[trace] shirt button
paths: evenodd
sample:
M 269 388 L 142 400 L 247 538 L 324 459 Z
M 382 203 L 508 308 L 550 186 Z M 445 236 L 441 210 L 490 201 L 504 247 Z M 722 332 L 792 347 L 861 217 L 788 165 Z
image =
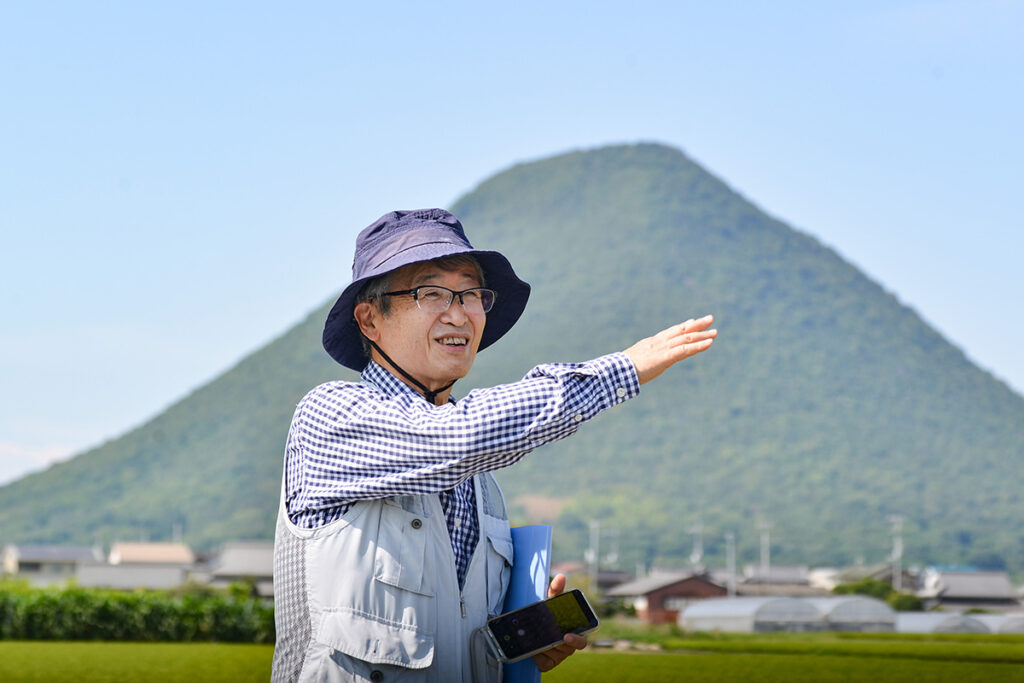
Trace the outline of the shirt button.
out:
M 573 418 L 574 422 L 579 422 L 583 420 L 583 418 L 582 414 L 576 414 Z
M 411 524 L 412 528 L 416 529 L 420 529 L 422 526 L 422 521 L 418 518 L 416 518 L 411 521 Z
M 625 396 L 627 392 L 624 388 L 621 387 L 616 390 L 616 395 L 621 398 L 621 397 Z
M 383 679 L 383 673 L 379 670 L 373 670 L 370 675 L 370 681 L 376 683 L 380 683 Z

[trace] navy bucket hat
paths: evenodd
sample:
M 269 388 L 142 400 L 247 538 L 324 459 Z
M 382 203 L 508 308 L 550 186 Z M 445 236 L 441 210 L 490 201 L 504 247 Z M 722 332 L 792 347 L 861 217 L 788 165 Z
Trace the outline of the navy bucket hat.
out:
M 458 219 L 443 208 L 389 212 L 358 234 L 353 262 L 353 279 L 341 294 L 328 315 L 323 332 L 323 345 L 329 355 L 342 365 L 359 372 L 369 363 L 362 346 L 361 334 L 353 314 L 356 297 L 368 281 L 408 265 L 455 255 L 471 255 L 478 261 L 484 273 L 487 287 L 498 292 L 494 305 L 486 316 L 486 322 L 479 349 L 484 349 L 500 339 L 518 320 L 525 308 L 530 292 L 530 285 L 518 278 L 508 260 L 501 253 L 474 249 L 468 240 Z

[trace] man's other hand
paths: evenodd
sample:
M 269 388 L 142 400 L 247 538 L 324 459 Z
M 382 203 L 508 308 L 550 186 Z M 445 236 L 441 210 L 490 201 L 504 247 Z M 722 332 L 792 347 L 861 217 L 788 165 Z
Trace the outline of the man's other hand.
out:
M 709 349 L 717 335 L 717 329 L 709 329 L 714 320 L 713 316 L 708 315 L 696 320 L 692 319 L 664 330 L 653 336 L 639 341 L 624 351 L 636 368 L 640 385 L 653 379 L 677 362 Z
M 533 660 L 541 672 L 549 671 L 577 651 L 584 649 L 587 645 L 587 639 L 583 636 L 569 633 L 565 635 L 563 643 L 542 653 L 535 655 Z M 553 578 L 549 587 L 548 598 L 554 597 L 562 593 L 565 589 L 566 579 L 565 574 L 558 574 Z

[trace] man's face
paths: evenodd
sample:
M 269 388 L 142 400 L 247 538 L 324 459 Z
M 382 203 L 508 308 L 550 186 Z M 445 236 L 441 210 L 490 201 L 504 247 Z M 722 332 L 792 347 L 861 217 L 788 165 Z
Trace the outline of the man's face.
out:
M 446 312 L 436 313 L 421 310 L 411 294 L 391 297 L 391 313 L 384 317 L 378 311 L 375 317 L 379 337 L 376 342 L 400 367 L 431 389 L 436 389 L 466 375 L 472 367 L 486 321 L 485 313 L 470 314 L 466 312 L 456 296 Z M 438 285 L 456 291 L 481 286 L 475 266 L 469 264 L 443 267 L 434 263 L 408 265 L 397 272 L 392 288 L 393 292 L 425 285 Z

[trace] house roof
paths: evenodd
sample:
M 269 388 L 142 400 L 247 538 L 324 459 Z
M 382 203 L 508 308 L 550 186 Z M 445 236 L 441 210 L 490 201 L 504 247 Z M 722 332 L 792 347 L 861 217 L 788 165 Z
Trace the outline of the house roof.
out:
M 46 563 L 96 561 L 102 560 L 102 553 L 97 547 L 81 546 L 43 545 L 10 545 L 4 548 L 6 553 L 13 553 L 19 562 L 35 562 Z
M 832 593 L 824 588 L 801 584 L 746 583 L 737 583 L 736 588 L 736 595 L 754 597 L 760 596 L 769 597 L 803 597 L 826 596 Z
M 612 597 L 629 597 L 646 595 L 660 589 L 692 579 L 717 586 L 708 576 L 689 572 L 667 573 L 655 573 L 645 577 L 617 585 L 609 590 L 606 595 Z
M 113 544 L 109 556 L 109 563 L 114 564 L 131 563 L 154 564 L 192 564 L 195 560 L 194 553 L 183 543 L 129 543 L 119 542 Z
M 809 583 L 809 569 L 805 566 L 771 565 L 766 571 L 757 565 L 750 565 L 744 568 L 744 583 L 776 584 L 805 585 Z
M 926 578 L 926 588 L 920 592 L 921 597 L 939 597 L 944 600 L 966 599 L 979 600 L 1017 600 L 1017 595 L 1006 572 L 988 571 L 939 571 L 930 573 Z

